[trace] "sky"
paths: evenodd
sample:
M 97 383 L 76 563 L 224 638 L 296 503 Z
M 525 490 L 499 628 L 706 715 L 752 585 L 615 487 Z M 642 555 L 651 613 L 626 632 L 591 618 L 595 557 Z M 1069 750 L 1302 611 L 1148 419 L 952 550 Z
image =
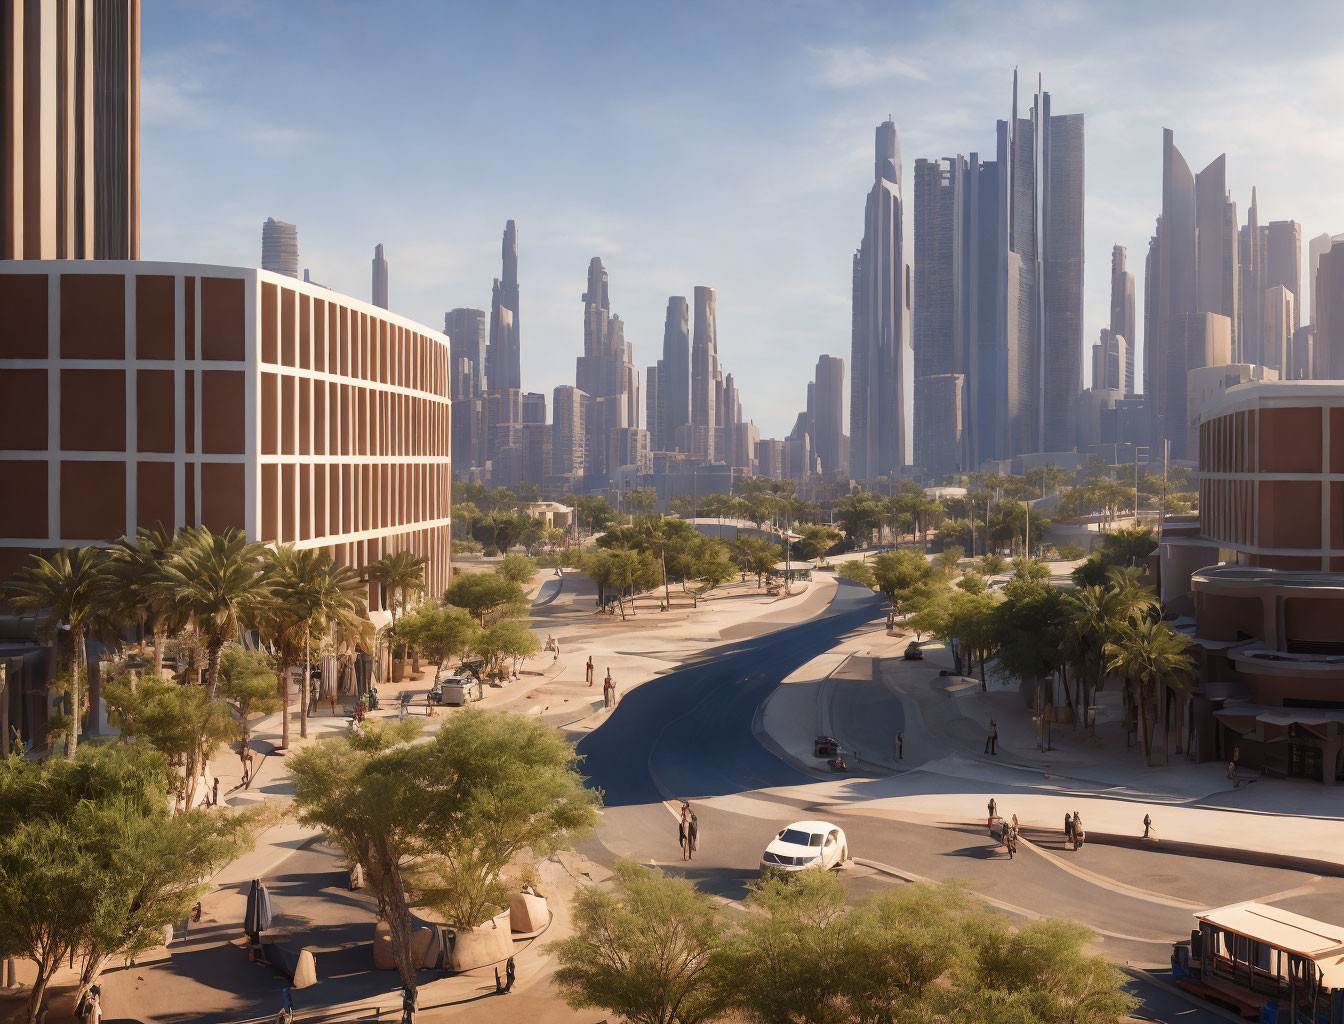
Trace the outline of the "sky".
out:
M 1142 323 L 1144 255 L 1161 203 L 1161 130 L 1169 126 L 1193 171 L 1226 152 L 1228 185 L 1243 223 L 1252 185 L 1257 185 L 1261 220 L 1296 219 L 1305 238 L 1344 228 L 1344 4 L 1047 0 L 649 2 L 448 0 L 143 0 L 142 21 L 142 258 L 250 266 L 259 264 L 261 223 L 268 216 L 298 224 L 300 260 L 318 282 L 367 300 L 373 247 L 386 245 L 392 310 L 440 330 L 450 307 L 489 307 L 505 220 L 518 222 L 523 389 L 543 391 L 574 381 L 575 357 L 582 353 L 582 293 L 590 257 L 601 256 L 610 274 L 610 296 L 641 374 L 660 356 L 666 300 L 703 284 L 716 288 L 720 364 L 738 380 L 744 414 L 767 436 L 784 437 L 802 407 L 818 354 L 849 357 L 851 260 L 861 238 L 875 126 L 890 115 L 900 130 L 907 225 L 913 218 L 914 160 L 974 152 L 993 158 L 995 120 L 1008 117 L 1014 66 L 1030 88 L 1040 72 L 1054 112 L 1086 115 L 1084 374 L 1090 377 L 1090 346 L 1108 320 L 1110 247 L 1126 245 Z

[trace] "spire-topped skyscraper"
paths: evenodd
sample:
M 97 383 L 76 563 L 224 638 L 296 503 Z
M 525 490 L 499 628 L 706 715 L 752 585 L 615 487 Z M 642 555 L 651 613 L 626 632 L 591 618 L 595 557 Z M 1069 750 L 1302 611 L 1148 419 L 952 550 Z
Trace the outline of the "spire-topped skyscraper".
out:
M 913 361 L 910 338 L 911 316 L 909 270 L 904 261 L 900 150 L 896 126 L 890 119 L 876 128 L 874 182 L 867 197 L 864 234 L 853 263 L 850 466 L 855 479 L 896 475 L 912 462 Z
M 506 222 L 502 243 L 502 278 L 494 280 L 487 352 L 487 380 L 491 390 L 521 388 L 519 317 L 518 254 L 517 233 L 514 220 Z

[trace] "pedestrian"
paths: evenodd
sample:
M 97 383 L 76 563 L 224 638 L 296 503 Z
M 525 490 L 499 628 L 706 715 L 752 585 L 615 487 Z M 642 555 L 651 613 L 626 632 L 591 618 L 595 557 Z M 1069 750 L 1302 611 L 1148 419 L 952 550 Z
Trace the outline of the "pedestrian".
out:
M 500 977 L 498 966 L 494 966 L 494 974 L 496 985 L 495 994 L 500 995 L 505 993 L 504 985 Z
M 103 1017 L 100 999 L 100 991 L 98 986 L 93 986 L 89 993 L 84 1019 L 87 1024 L 101 1024 Z
M 1150 838 L 1150 834 L 1152 821 L 1150 814 L 1146 813 L 1143 820 L 1144 828 L 1143 838 L 1146 839 Z
M 404 985 L 403 990 L 402 1011 L 401 1024 L 413 1024 L 416 1009 L 417 993 L 413 992 L 409 987 Z
M 554 653 L 553 662 L 558 661 L 560 650 L 560 644 L 558 640 L 554 644 Z
M 1085 834 L 1080 814 L 1076 809 L 1073 813 L 1073 832 L 1074 846 L 1075 850 L 1080 848 L 1083 843 Z
M 687 859 L 687 822 L 684 816 L 679 820 L 679 840 L 683 856 L 683 860 Z
M 693 859 L 693 855 L 698 845 L 698 835 L 699 831 L 698 820 L 695 814 L 691 813 L 687 831 L 687 845 L 688 849 L 687 860 Z
M 614 681 L 609 667 L 607 667 L 604 683 L 604 687 L 614 687 Z
M 988 802 L 988 811 L 990 819 L 992 819 L 996 816 L 997 804 L 995 798 L 991 797 Z
M 219 802 L 219 779 L 216 777 L 213 781 L 212 806 L 217 806 Z
M 591 687 L 594 683 L 594 666 L 593 659 L 590 654 L 587 660 L 586 667 L 586 682 Z
M 336 711 L 336 697 L 334 687 L 329 693 L 329 697 L 331 714 L 335 717 Z
M 1066 811 L 1064 822 L 1064 828 L 1065 842 L 1072 848 L 1075 842 L 1072 817 L 1070 813 Z
M 897 740 L 897 759 L 899 760 L 903 759 L 903 731 L 898 731 Z
M 1228 780 L 1233 782 L 1235 788 L 1239 788 L 1239 780 L 1237 777 L 1235 761 L 1228 761 L 1227 776 Z
M 282 988 L 282 1006 L 276 1018 L 276 1024 L 292 1024 L 293 1016 L 293 1010 L 289 987 Z
M 506 964 L 506 982 L 504 990 L 506 994 L 510 991 L 515 981 L 516 969 L 513 957 L 509 957 Z
M 992 755 L 997 755 L 997 728 L 996 721 L 991 719 L 985 745 L 984 753 Z
M 355 862 L 351 868 L 349 878 L 349 887 L 351 891 L 357 891 L 362 888 L 364 879 L 362 866 L 359 862 Z

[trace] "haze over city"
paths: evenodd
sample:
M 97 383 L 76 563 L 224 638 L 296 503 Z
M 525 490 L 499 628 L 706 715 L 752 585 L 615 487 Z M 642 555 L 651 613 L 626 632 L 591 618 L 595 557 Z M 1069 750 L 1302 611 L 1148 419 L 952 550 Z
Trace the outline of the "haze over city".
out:
M 743 412 L 769 437 L 788 433 L 819 353 L 850 357 L 850 259 L 862 233 L 862 195 L 871 183 L 872 127 L 890 115 L 901 133 L 909 262 L 913 162 L 974 151 L 993 159 L 995 119 L 1007 118 L 1014 66 L 1029 97 L 1039 73 L 1057 108 L 1086 118 L 1085 347 L 1108 321 L 1110 246 L 1125 244 L 1143 310 L 1143 254 L 1161 208 L 1161 128 L 1169 127 L 1193 168 L 1227 152 L 1227 186 L 1242 216 L 1257 185 L 1261 220 L 1296 219 L 1306 238 L 1340 229 L 1344 179 L 1325 170 L 1344 159 L 1344 141 L 1334 120 L 1344 85 L 1344 11 L 1330 3 L 1295 4 L 1267 19 L 1258 4 L 876 4 L 592 5 L 580 16 L 556 4 L 323 3 L 152 3 L 145 19 L 143 45 L 144 188 L 143 255 L 256 266 L 260 223 L 269 215 L 298 224 L 301 263 L 315 279 L 351 295 L 368 296 L 368 259 L 376 242 L 388 249 L 391 309 L 431 326 L 456 305 L 488 309 L 504 220 L 518 223 L 524 389 L 545 392 L 574 380 L 574 357 L 582 352 L 582 293 L 589 258 L 600 255 L 611 276 L 611 309 L 623 319 L 640 373 L 659 356 L 667 297 L 705 284 L 718 290 L 719 357 L 742 391 Z

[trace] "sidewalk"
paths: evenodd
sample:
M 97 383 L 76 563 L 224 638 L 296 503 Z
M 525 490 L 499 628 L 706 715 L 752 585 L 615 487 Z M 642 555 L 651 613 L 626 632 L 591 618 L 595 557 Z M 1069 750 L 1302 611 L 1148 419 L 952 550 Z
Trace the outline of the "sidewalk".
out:
M 1017 689 L 989 681 L 986 693 L 954 676 L 939 676 L 940 667 L 950 669 L 950 656 L 942 645 L 927 645 L 925 661 L 904 662 L 897 652 L 909 638 L 880 635 L 849 640 L 803 666 L 772 694 L 758 715 L 759 733 L 783 756 L 819 780 L 808 788 L 808 799 L 840 811 L 947 825 L 983 822 L 989 797 L 996 798 L 1001 814 L 1017 814 L 1023 825 L 1059 832 L 1065 812 L 1080 811 L 1089 836 L 1124 843 L 1141 843 L 1144 814 L 1152 815 L 1157 850 L 1185 843 L 1204 856 L 1230 850 L 1230 859 L 1304 859 L 1344 867 L 1344 794 L 1312 782 L 1260 778 L 1234 789 L 1221 765 L 1188 763 L 1174 756 L 1170 766 L 1145 768 L 1137 747 L 1126 750 L 1118 719 L 1101 723 L 1098 739 L 1075 735 L 1071 725 L 1054 726 L 1054 750 L 1038 750 L 1030 712 Z M 856 745 L 844 732 L 843 719 L 828 716 L 839 688 L 877 682 L 899 702 L 904 716 L 904 759 L 898 764 L 893 750 L 865 747 L 857 775 L 833 777 L 812 754 L 812 736 L 829 733 L 849 752 Z M 983 753 L 990 718 L 998 723 L 998 756 Z M 871 678 L 855 680 L 850 667 L 870 655 Z

